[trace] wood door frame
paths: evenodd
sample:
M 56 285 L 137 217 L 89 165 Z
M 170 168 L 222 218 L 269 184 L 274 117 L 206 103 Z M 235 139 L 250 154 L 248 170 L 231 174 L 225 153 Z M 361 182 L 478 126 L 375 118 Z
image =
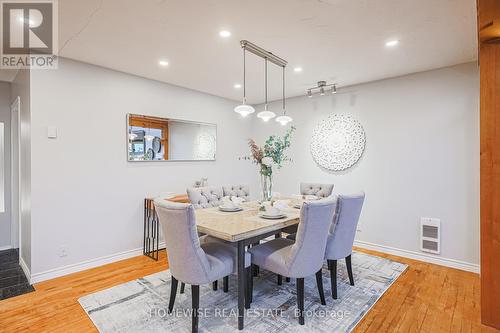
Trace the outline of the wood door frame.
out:
M 477 0 L 478 20 L 478 30 L 480 74 L 480 168 L 480 199 L 481 229 L 480 233 L 481 255 L 481 320 L 483 324 L 500 329 L 500 266 L 497 261 L 500 256 L 500 207 L 498 203 L 500 199 L 500 153 L 499 147 L 500 143 L 500 83 L 500 0 Z

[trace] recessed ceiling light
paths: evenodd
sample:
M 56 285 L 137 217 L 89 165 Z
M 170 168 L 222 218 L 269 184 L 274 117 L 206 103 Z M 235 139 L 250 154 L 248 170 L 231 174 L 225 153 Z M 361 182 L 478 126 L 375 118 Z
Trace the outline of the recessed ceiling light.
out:
M 223 30 L 219 32 L 219 35 L 224 38 L 227 38 L 231 36 L 231 32 L 226 30 Z
M 399 40 L 391 40 L 389 41 L 388 41 L 384 44 L 388 47 L 393 47 L 399 44 Z
M 236 89 L 240 89 L 241 88 L 241 84 L 234 84 L 234 88 Z
M 159 63 L 159 65 L 165 67 L 169 65 L 169 62 L 165 60 L 160 60 Z
M 302 70 L 302 67 L 295 67 L 294 70 L 294 72 L 302 72 L 303 68 Z

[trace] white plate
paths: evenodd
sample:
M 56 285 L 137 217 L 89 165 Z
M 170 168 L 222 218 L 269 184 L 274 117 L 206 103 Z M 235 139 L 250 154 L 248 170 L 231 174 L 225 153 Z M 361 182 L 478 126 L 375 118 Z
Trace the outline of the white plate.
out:
M 242 210 L 244 209 L 240 207 L 236 207 L 232 208 L 219 206 L 219 210 L 225 212 L 237 212 Z
M 286 214 L 271 215 L 263 214 L 259 214 L 260 217 L 266 219 L 278 219 L 285 218 L 286 216 Z

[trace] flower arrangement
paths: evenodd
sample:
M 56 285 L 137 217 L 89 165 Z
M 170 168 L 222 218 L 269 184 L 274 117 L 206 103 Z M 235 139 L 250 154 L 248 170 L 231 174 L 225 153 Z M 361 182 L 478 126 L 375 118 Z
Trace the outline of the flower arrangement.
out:
M 253 139 L 249 139 L 248 143 L 251 151 L 251 160 L 260 167 L 261 182 L 263 193 L 263 197 L 264 201 L 270 201 L 272 194 L 272 174 L 274 164 L 279 170 L 285 162 L 292 161 L 285 153 L 290 146 L 291 142 L 291 136 L 296 127 L 292 127 L 287 130 L 283 138 L 273 135 L 266 140 L 263 147 L 259 147 Z

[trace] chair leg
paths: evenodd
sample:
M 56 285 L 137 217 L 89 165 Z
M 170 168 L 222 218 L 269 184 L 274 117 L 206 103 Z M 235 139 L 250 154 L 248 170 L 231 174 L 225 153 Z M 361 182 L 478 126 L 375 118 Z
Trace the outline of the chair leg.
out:
M 316 274 L 316 280 L 319 293 L 320 297 L 320 300 L 322 305 L 326 305 L 326 302 L 324 294 L 323 285 L 322 274 L 322 270 L 320 269 Z
M 171 280 L 171 286 L 169 304 L 168 309 L 168 313 L 170 313 L 172 312 L 175 301 L 175 299 L 177 292 L 178 280 L 174 277 L 172 275 Z
M 218 290 L 218 281 L 217 280 L 213 282 L 213 290 L 216 291 Z
M 197 285 L 191 285 L 192 297 L 192 333 L 197 333 L 198 331 L 198 324 L 199 316 L 198 318 L 199 300 L 199 286 Z
M 345 258 L 348 274 L 351 287 L 352 286 L 354 286 L 354 281 L 352 269 L 351 255 L 350 255 Z
M 259 273 L 259 266 L 255 265 L 252 264 L 253 268 L 253 275 L 254 277 L 258 277 Z
M 337 299 L 337 260 L 328 260 L 328 264 L 330 272 L 331 283 L 332 297 L 333 299 Z
M 252 297 L 251 295 L 252 289 L 251 291 L 252 285 L 252 269 L 251 267 L 247 267 L 246 270 L 246 284 L 245 303 L 245 307 L 246 309 L 250 309 L 250 305 L 252 301 Z
M 223 289 L 224 293 L 227 293 L 228 292 L 229 276 L 227 276 L 223 278 Z
M 277 283 L 278 285 L 282 285 L 282 276 L 278 274 L 277 277 Z
M 288 277 L 286 277 L 285 280 L 286 282 L 290 282 L 290 278 Z
M 180 294 L 183 294 L 185 290 L 185 284 L 183 281 L 181 284 L 180 290 Z
M 298 317 L 299 323 L 300 325 L 304 325 L 304 278 L 297 278 L 296 282 L 297 292 L 297 301 L 298 311 L 299 319 Z

